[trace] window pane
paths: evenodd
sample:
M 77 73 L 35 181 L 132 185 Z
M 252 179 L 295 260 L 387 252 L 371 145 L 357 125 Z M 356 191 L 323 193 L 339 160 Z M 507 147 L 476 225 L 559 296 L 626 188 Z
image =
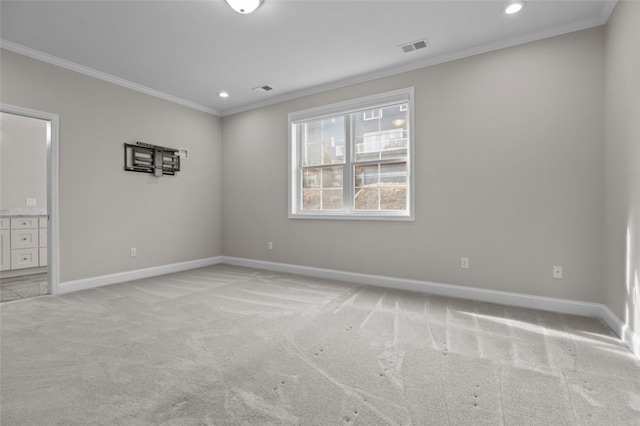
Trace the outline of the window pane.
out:
M 375 110 L 378 114 L 372 114 L 371 110 L 354 114 L 354 132 L 355 136 L 354 147 L 354 161 L 363 161 L 394 158 L 403 159 L 407 157 L 407 130 L 408 126 L 407 113 L 407 104 L 399 104 Z
M 322 188 L 343 188 L 343 180 L 342 167 L 334 167 L 330 168 L 322 168 Z
M 369 120 L 373 119 L 380 118 L 382 111 L 382 109 L 376 109 L 363 111 L 363 119 L 365 120 Z
M 324 165 L 344 163 L 345 159 L 345 121 L 344 116 L 339 116 L 311 121 L 297 125 L 302 127 L 301 151 L 302 155 L 302 166 Z
M 289 213 L 291 218 L 350 218 L 366 220 L 381 218 L 392 220 L 413 220 L 413 208 L 408 190 L 412 190 L 412 176 L 408 176 L 412 149 L 410 124 L 413 101 L 413 88 L 408 88 L 291 113 L 288 122 L 290 130 L 289 164 L 290 197 Z
M 302 184 L 303 189 L 316 188 L 321 188 L 321 169 L 303 169 Z
M 405 210 L 407 207 L 407 170 L 406 163 L 389 164 L 381 165 L 380 182 L 380 210 Z
M 404 210 L 407 208 L 406 203 L 407 181 L 407 170 L 406 163 L 394 163 L 392 164 L 380 164 L 354 167 L 354 191 L 355 209 L 368 211 L 391 210 Z
M 333 189 L 309 190 L 303 189 L 303 201 L 302 210 L 308 211 L 313 210 L 321 211 L 332 210 L 343 210 L 343 191 L 341 187 L 340 189 Z
M 343 210 L 343 167 L 326 167 L 324 168 L 318 168 L 304 169 L 302 176 L 302 196 L 302 210 Z
M 307 190 L 303 189 L 302 194 L 303 192 L 303 201 L 302 210 L 321 210 L 321 190 Z
M 343 206 L 343 193 L 342 188 L 338 189 L 326 189 L 322 191 L 322 210 L 342 210 Z

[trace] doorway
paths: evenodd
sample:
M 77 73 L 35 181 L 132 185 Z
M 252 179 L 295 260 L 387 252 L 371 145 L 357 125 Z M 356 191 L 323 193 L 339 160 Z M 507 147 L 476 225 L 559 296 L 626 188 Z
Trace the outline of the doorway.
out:
M 0 104 L 0 125 L 2 133 L 0 149 L 1 172 L 0 177 L 0 287 L 1 293 L 0 302 L 14 301 L 46 294 L 57 295 L 58 279 L 58 123 L 58 115 L 4 104 Z

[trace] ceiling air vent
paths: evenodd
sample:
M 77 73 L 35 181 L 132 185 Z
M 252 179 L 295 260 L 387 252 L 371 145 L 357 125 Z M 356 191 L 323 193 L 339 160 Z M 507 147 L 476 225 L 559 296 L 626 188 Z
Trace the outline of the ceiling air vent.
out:
M 267 85 L 263 85 L 255 87 L 251 90 L 258 92 L 267 92 L 273 89 L 273 88 Z
M 426 38 L 424 39 L 415 41 L 399 46 L 405 54 L 419 49 L 425 48 L 431 46 Z

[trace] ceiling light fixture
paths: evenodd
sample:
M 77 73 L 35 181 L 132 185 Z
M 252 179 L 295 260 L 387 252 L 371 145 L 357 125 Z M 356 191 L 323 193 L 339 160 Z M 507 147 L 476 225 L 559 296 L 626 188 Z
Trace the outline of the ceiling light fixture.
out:
M 243 14 L 247 14 L 251 13 L 259 7 L 263 0 L 226 0 L 230 7 L 234 9 L 237 12 Z
M 224 91 L 220 91 L 222 92 L 218 92 L 218 96 L 222 98 L 227 98 L 229 97 L 229 93 Z
M 525 7 L 526 3 L 523 1 L 517 1 L 507 4 L 503 9 L 503 13 L 507 15 L 511 15 L 515 14 L 519 12 Z

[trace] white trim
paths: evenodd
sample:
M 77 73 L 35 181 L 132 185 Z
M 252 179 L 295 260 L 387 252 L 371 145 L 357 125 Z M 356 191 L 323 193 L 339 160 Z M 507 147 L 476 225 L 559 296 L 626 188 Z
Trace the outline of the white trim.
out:
M 606 306 L 602 304 L 492 290 L 424 281 L 357 273 L 274 262 L 226 256 L 208 258 L 130 271 L 60 283 L 58 294 L 62 294 L 171 273 L 224 263 L 232 265 L 308 276 L 373 286 L 425 293 L 449 297 L 460 298 L 504 305 L 544 310 L 561 313 L 593 317 L 602 319 L 620 338 L 636 357 L 640 359 L 640 338 Z
M 118 283 L 141 279 L 177 272 L 198 268 L 214 265 L 222 263 L 223 257 L 215 257 L 153 267 L 100 276 L 60 283 L 58 290 L 58 294 L 63 294 L 81 290 L 90 289 Z
M 383 211 L 378 212 L 376 211 L 371 212 L 367 211 L 352 214 L 343 212 L 335 212 L 327 211 L 326 213 L 320 214 L 299 212 L 294 214 L 290 213 L 288 217 L 290 219 L 335 220 L 372 221 L 407 221 L 412 222 L 416 219 L 409 213 L 399 213 Z
M 59 181 L 59 115 L 1 103 L 0 104 L 0 111 L 4 112 L 43 120 L 48 122 L 47 153 L 47 212 L 48 216 L 47 243 L 48 248 L 47 252 L 48 282 L 48 293 L 54 295 L 58 294 L 59 278 Z
M 469 299 L 493 303 L 581 315 L 590 316 L 596 316 L 602 305 L 591 303 L 506 292 L 432 282 L 341 271 L 321 268 L 310 267 L 265 261 L 224 256 L 223 262 L 229 264 L 303 275 L 367 285 L 459 298 Z
M 611 311 L 608 307 L 603 305 L 603 314 L 601 317 L 607 324 L 621 339 L 640 360 L 640 336 L 636 334 Z
M 359 75 L 300 90 L 290 92 L 280 96 L 222 111 L 222 117 L 271 105 L 278 103 L 324 92 L 403 73 L 481 54 L 566 34 L 606 24 L 609 17 L 615 6 L 616 0 L 612 5 L 608 2 L 604 5 L 600 17 L 536 32 L 474 47 L 443 55 L 425 58 L 425 59 L 364 73 Z
M 618 2 L 618 0 L 609 0 L 604 3 L 602 7 L 600 15 L 600 19 L 602 20 L 603 25 L 607 23 L 609 18 L 616 6 Z
M 492 290 L 424 281 L 349 272 L 266 261 L 242 258 L 223 256 L 221 262 L 233 265 L 315 277 L 373 286 L 433 294 L 449 297 L 460 298 L 505 305 L 536 309 L 568 314 L 600 318 L 618 335 L 636 357 L 640 358 L 640 338 L 626 325 L 605 305 L 594 303 Z
M 289 113 L 288 118 L 288 162 L 288 219 L 366 220 L 383 221 L 414 221 L 415 205 L 414 198 L 415 194 L 414 149 L 414 130 L 415 90 L 413 86 L 357 98 Z M 296 130 L 296 124 L 337 115 L 345 115 L 366 110 L 381 108 L 398 103 L 407 103 L 409 108 L 407 135 L 409 141 L 407 161 L 407 182 L 408 186 L 407 197 L 408 210 L 402 211 L 357 211 L 353 210 L 335 211 L 302 211 L 300 196 L 301 190 L 300 186 L 302 169 L 300 165 L 300 144 Z M 346 152 L 346 158 L 350 160 L 343 164 L 335 164 L 345 168 L 343 184 L 345 190 L 344 203 L 350 207 L 354 204 L 353 199 L 346 191 L 353 191 L 353 176 L 351 172 L 351 167 L 363 163 L 354 161 L 352 156 L 353 142 L 353 132 L 350 130 L 351 136 L 347 137 Z M 372 160 L 371 164 L 378 164 Z
M 86 75 L 133 90 L 171 102 L 180 105 L 217 116 L 221 116 L 221 111 L 156 90 L 88 67 L 24 46 L 4 39 L 0 39 L 0 48 L 73 71 Z
M 285 94 L 260 101 L 224 110 L 219 110 L 208 107 L 131 82 L 121 78 L 50 55 L 4 39 L 0 39 L 0 47 L 13 52 L 87 75 L 197 110 L 223 117 L 298 98 L 398 74 L 489 52 L 586 29 L 606 24 L 609 17 L 617 4 L 617 0 L 607 2 L 603 5 L 600 16 L 587 20 L 483 45 L 447 54 L 377 70 L 355 76 L 300 90 L 296 90 Z
M 396 103 L 412 103 L 414 96 L 414 86 L 361 97 L 340 102 L 329 104 L 289 113 L 288 116 L 290 123 L 295 123 L 328 117 L 337 114 L 345 114 L 355 112 L 359 112 L 366 109 L 374 109 Z

